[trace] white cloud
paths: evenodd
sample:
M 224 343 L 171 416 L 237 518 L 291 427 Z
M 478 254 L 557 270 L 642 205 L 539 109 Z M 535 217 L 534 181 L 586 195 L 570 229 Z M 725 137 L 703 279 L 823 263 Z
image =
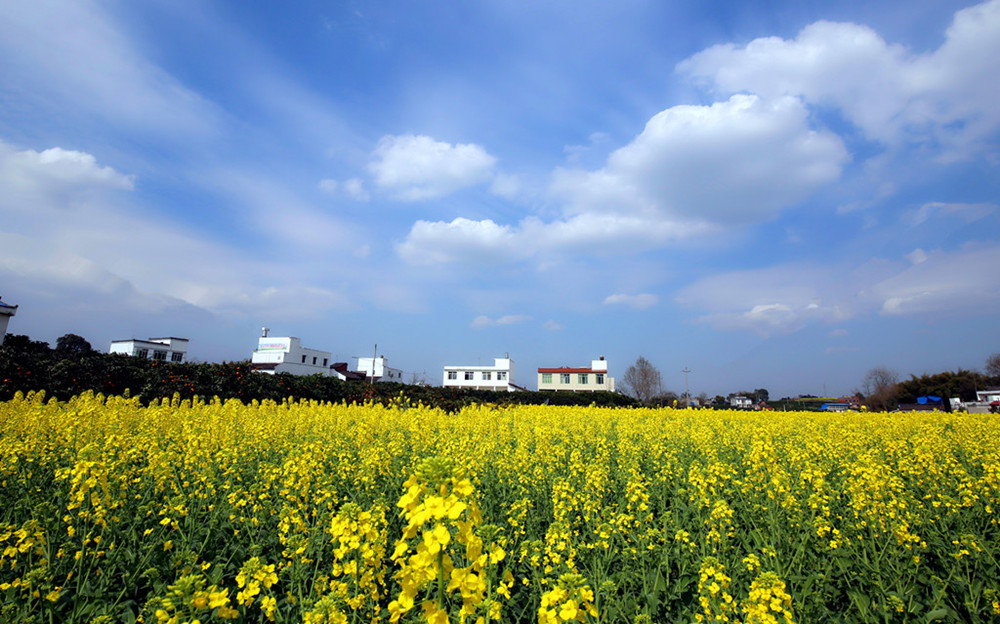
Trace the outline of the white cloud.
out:
M 1000 264 L 1000 246 L 971 246 L 952 252 L 937 250 L 926 254 L 922 262 L 909 266 L 897 274 L 872 286 L 871 290 L 881 303 L 880 313 L 888 315 L 900 315 L 924 313 L 983 310 L 995 309 L 1000 302 L 1000 273 L 996 269 Z
M 479 315 L 471 323 L 472 328 L 481 329 L 486 327 L 518 324 L 529 321 L 532 317 L 525 315 L 508 315 L 493 319 L 484 315 Z
M 564 203 L 563 218 L 546 222 L 530 216 L 513 225 L 459 218 L 449 223 L 418 221 L 397 250 L 406 261 L 424 264 L 480 260 L 516 262 L 539 255 L 571 252 L 593 254 L 629 253 L 720 231 L 723 227 L 769 220 L 838 178 L 848 155 L 841 141 L 831 133 L 810 129 L 808 111 L 797 98 L 788 97 L 766 100 L 754 96 L 738 95 L 710 106 L 675 106 L 655 115 L 633 141 L 612 153 L 600 170 L 558 169 L 553 174 L 550 193 Z M 385 151 L 395 150 L 394 142 L 385 144 Z
M 493 168 L 497 161 L 480 146 L 473 144 L 451 144 L 437 141 L 427 136 L 404 135 L 383 137 L 374 151 L 375 160 L 369 164 L 369 170 L 374 175 L 376 184 L 390 192 L 394 198 L 406 201 L 417 201 L 445 196 L 460 189 L 489 181 L 493 176 Z
M 677 296 L 678 302 L 706 310 L 706 314 L 697 319 L 721 329 L 753 331 L 763 336 L 796 331 L 808 323 L 817 321 L 836 322 L 852 317 L 857 304 L 852 290 L 843 279 L 837 280 L 833 270 L 795 265 L 726 273 L 705 278 L 683 289 Z M 822 288 L 818 284 L 834 285 Z
M 83 0 L 68 2 L 37 0 L 17 7 L 8 6 L 0 23 L 0 71 L 6 84 L 32 94 L 32 105 L 64 115 L 81 113 L 88 119 L 95 117 L 111 123 L 116 128 L 129 128 L 156 135 L 162 140 L 208 134 L 219 117 L 217 109 L 159 67 L 145 60 L 136 45 L 123 34 L 124 30 L 102 3 Z
M 340 184 L 336 180 L 332 179 L 323 179 L 319 182 L 318 187 L 319 189 L 331 195 L 337 194 L 336 193 Z
M 832 133 L 810 129 L 807 110 L 797 98 L 786 97 L 769 100 L 747 95 L 735 95 L 727 101 L 707 106 L 674 106 L 655 115 L 634 141 L 611 154 L 605 167 L 597 172 L 558 171 L 553 182 L 554 193 L 570 200 L 572 210 L 611 210 L 623 205 L 632 211 L 651 213 L 660 218 L 698 222 L 747 223 L 770 219 L 779 211 L 801 201 L 838 177 L 849 155 L 840 140 Z
M 813 104 L 837 106 L 868 137 L 891 144 L 900 140 L 941 141 L 954 157 L 1000 127 L 1000 114 L 995 104 L 1000 98 L 1000 15 L 1000 1 L 996 0 L 958 11 L 941 47 L 929 54 L 913 54 L 900 45 L 891 45 L 869 27 L 848 23 L 817 22 L 804 28 L 793 41 L 774 37 L 756 39 L 744 46 L 729 44 L 714 46 L 678 64 L 678 71 L 707 83 L 722 93 L 755 93 L 767 98 L 798 96 Z
M 514 263 L 540 256 L 570 252 L 598 255 L 620 253 L 629 253 L 717 230 L 714 226 L 702 223 L 675 222 L 613 213 L 589 213 L 576 215 L 568 219 L 546 222 L 534 217 L 525 218 L 517 226 L 501 225 L 491 220 L 472 220 L 459 217 L 450 222 L 419 221 L 414 224 L 405 240 L 396 247 L 397 253 L 410 264 L 436 264 L 466 262 Z
M 558 331 L 564 329 L 563 325 L 558 323 L 553 320 L 548 320 L 543 324 L 543 328 L 549 331 Z
M 658 301 L 658 297 L 652 294 L 645 293 L 636 295 L 618 294 L 608 295 L 603 302 L 606 305 L 614 305 L 618 304 L 627 306 L 642 310 L 654 306 Z
M 510 226 L 499 225 L 491 220 L 475 221 L 463 218 L 456 218 L 451 223 L 439 222 L 416 221 L 406 240 L 397 246 L 397 251 L 403 259 L 413 264 L 428 264 L 454 262 L 475 258 L 483 262 L 504 261 L 521 259 L 524 251 L 514 244 L 515 235 Z
M 918 248 L 905 256 L 912 264 L 920 264 L 926 261 L 928 257 L 927 253 L 922 249 Z
M 904 215 L 903 220 L 911 226 L 917 226 L 935 217 L 942 217 L 959 220 L 965 223 L 971 223 L 996 211 L 998 205 L 986 203 L 969 204 L 965 203 L 928 202 L 916 210 Z
M 33 203 L 40 201 L 58 200 L 64 209 L 108 191 L 133 190 L 133 177 L 120 173 L 108 166 L 100 166 L 92 154 L 55 147 L 39 152 L 31 150 L 18 151 L 0 140 L 0 184 L 8 201 L 0 200 L 0 209 L 15 211 L 35 209 Z M 13 201 L 14 196 L 18 198 L 19 202 Z
M 830 332 L 828 335 L 831 337 L 845 337 L 850 334 L 846 329 L 840 328 Z
M 699 308 L 707 312 L 697 319 L 721 329 L 750 330 L 764 336 L 795 331 L 812 322 L 837 323 L 861 315 L 988 314 L 1000 304 L 1000 274 L 995 269 L 1000 263 L 1000 245 L 970 245 L 954 251 L 935 250 L 919 256 L 920 262 L 892 262 L 875 259 L 857 267 L 836 267 L 777 266 L 764 269 L 726 273 L 705 278 L 683 289 L 677 296 L 678 302 Z M 830 336 L 844 336 L 847 331 L 835 330 Z
M 265 305 L 274 315 L 309 316 L 325 309 L 348 307 L 347 299 L 335 290 L 296 283 L 284 267 L 272 265 L 221 244 L 208 241 L 142 208 L 127 191 L 133 187 L 132 177 L 100 164 L 92 154 L 56 148 L 41 151 L 19 150 L 0 141 L 0 216 L 4 224 L 0 245 L 3 250 L 0 274 L 11 280 L 31 280 L 41 290 L 58 295 L 71 286 L 109 295 L 116 305 L 145 312 L 185 304 L 227 314 L 244 314 Z M 312 221 L 310 232 L 321 231 Z M 292 210 L 292 225 L 299 216 Z

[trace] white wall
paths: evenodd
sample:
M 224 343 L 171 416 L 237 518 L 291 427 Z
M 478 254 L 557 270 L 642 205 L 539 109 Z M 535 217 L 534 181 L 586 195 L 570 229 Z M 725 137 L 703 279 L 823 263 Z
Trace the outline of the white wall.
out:
M 329 376 L 334 375 L 334 371 L 330 368 L 332 364 L 331 353 L 323 351 L 302 347 L 300 339 L 295 337 L 260 337 L 258 343 L 258 348 L 252 353 L 251 362 L 255 364 L 278 364 L 274 371 L 266 370 L 259 371 L 270 374 L 283 372 L 295 375 L 312 375 L 318 373 Z
M 514 362 L 508 358 L 495 358 L 493 366 L 448 366 L 444 367 L 442 386 L 447 387 L 453 387 L 477 389 L 504 390 L 510 391 L 514 389 L 510 385 L 514 383 Z M 449 372 L 455 373 L 455 379 L 449 379 Z M 466 373 L 471 374 L 472 379 L 466 379 Z M 504 379 L 499 379 L 499 373 L 504 373 Z M 491 379 L 484 379 L 487 373 Z

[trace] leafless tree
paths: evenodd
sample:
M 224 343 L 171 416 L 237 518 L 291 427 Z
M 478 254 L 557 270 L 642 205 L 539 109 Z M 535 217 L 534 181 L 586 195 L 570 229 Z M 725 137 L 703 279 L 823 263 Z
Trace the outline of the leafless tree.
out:
M 623 392 L 635 398 L 643 403 L 647 403 L 662 392 L 662 377 L 659 371 L 647 360 L 640 355 L 635 363 L 627 369 L 619 385 Z
M 993 354 L 987 358 L 984 370 L 986 375 L 993 377 L 1000 377 L 1000 352 Z
M 897 388 L 899 381 L 898 372 L 883 366 L 879 366 L 868 371 L 862 383 L 862 390 L 865 397 L 865 403 L 869 409 L 877 411 L 889 411 L 897 407 Z

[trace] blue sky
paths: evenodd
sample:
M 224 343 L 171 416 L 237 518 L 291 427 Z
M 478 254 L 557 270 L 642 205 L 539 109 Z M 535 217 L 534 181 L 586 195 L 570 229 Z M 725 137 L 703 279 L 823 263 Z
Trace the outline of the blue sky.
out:
M 850 392 L 872 366 L 889 366 L 904 375 L 979 368 L 1000 346 L 1000 2 L 534 2 L 168 2 L 0 1 L 0 290 L 3 301 L 21 306 L 8 331 L 50 341 L 72 331 L 105 350 L 112 339 L 169 335 L 189 337 L 191 356 L 206 362 L 247 358 L 263 325 L 349 362 L 378 348 L 397 367 L 439 383 L 443 365 L 482 364 L 508 352 L 516 364 L 515 381 L 534 389 L 537 366 L 580 366 L 603 354 L 617 378 L 641 354 L 661 370 L 667 389 L 682 391 L 688 366 L 692 392 L 714 395 L 766 386 L 773 396 Z

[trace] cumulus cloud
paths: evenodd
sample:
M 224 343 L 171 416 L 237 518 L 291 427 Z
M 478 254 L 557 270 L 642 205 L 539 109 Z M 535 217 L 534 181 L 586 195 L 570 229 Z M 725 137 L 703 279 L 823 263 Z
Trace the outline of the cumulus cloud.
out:
M 448 222 L 419 221 L 414 224 L 406 238 L 396 246 L 397 253 L 407 262 L 421 265 L 466 262 L 514 263 L 541 256 L 566 252 L 593 254 L 629 253 L 654 247 L 670 241 L 715 231 L 713 226 L 703 223 L 676 222 L 612 213 L 585 213 L 562 220 L 545 222 L 535 217 L 527 217 L 515 226 L 498 224 L 491 220 L 472 220 L 460 217 Z
M 519 261 L 533 256 L 570 251 L 597 254 L 629 253 L 719 231 L 722 227 L 768 219 L 838 178 L 848 154 L 840 141 L 830 133 L 810 129 L 806 110 L 795 97 L 766 102 L 754 96 L 733 96 L 729 101 L 707 106 L 676 106 L 657 114 L 635 140 L 612 154 L 604 168 L 595 171 L 558 169 L 553 176 L 552 194 L 565 204 L 563 217 L 548 222 L 529 216 L 514 226 L 459 218 L 449 223 L 418 221 L 398 250 L 403 259 L 419 263 L 454 262 L 483 257 L 505 261 Z
M 558 331 L 564 329 L 563 325 L 553 320 L 548 320 L 543 324 L 543 328 L 549 331 Z
M 593 172 L 558 170 L 553 183 L 553 191 L 570 202 L 571 209 L 585 211 L 622 206 L 668 218 L 717 223 L 756 222 L 774 217 L 778 211 L 801 201 L 838 177 L 849 156 L 841 140 L 830 132 L 810 128 L 808 111 L 799 99 L 788 96 L 769 100 L 750 95 L 733 95 L 729 100 L 706 106 L 674 106 L 659 113 L 647 123 L 642 133 L 627 145 L 612 153 L 603 169 Z
M 494 319 L 484 315 L 480 315 L 475 318 L 470 325 L 474 328 L 479 329 L 487 327 L 496 326 L 510 325 L 522 323 L 531 320 L 531 317 L 526 315 L 507 315 Z
M 483 262 L 516 260 L 524 257 L 524 250 L 515 245 L 515 233 L 510 226 L 499 225 L 491 220 L 476 221 L 463 218 L 457 218 L 449 223 L 421 221 L 415 223 L 405 241 L 397 246 L 397 251 L 404 260 L 414 264 L 428 264 L 452 262 L 475 258 Z
M 426 135 L 383 136 L 374 151 L 375 159 L 368 166 L 378 186 L 388 191 L 394 198 L 406 201 L 416 201 L 442 197 L 461 189 L 486 182 L 492 178 L 496 159 L 480 146 L 473 144 L 451 144 L 434 140 Z
M 17 210 L 17 202 L 10 201 L 17 196 L 23 208 L 30 208 L 32 202 L 44 199 L 57 201 L 65 207 L 107 191 L 133 190 L 133 177 L 120 173 L 111 167 L 98 165 L 95 157 L 87 153 L 55 147 L 40 152 L 32 150 L 19 150 L 0 140 L 0 187 L 4 188 L 7 201 L 0 199 L 0 209 Z
M 758 38 L 743 46 L 728 44 L 714 46 L 678 64 L 678 71 L 708 85 L 720 93 L 755 93 L 767 98 L 794 96 L 815 104 L 837 106 L 867 137 L 887 143 L 909 140 L 943 142 L 948 150 L 960 150 L 987 137 L 1000 126 L 1000 113 L 994 103 L 1000 98 L 1000 83 L 995 78 L 1000 72 L 1000 1 L 994 0 L 957 12 L 940 48 L 928 54 L 915 54 L 900 45 L 889 44 L 872 28 L 852 23 L 818 22 L 805 27 L 793 41 L 776 37 Z
M 658 297 L 652 294 L 645 293 L 636 295 L 620 294 L 616 294 L 610 295 L 603 300 L 604 305 L 625 305 L 640 310 L 649 308 L 655 305 L 658 301 Z

